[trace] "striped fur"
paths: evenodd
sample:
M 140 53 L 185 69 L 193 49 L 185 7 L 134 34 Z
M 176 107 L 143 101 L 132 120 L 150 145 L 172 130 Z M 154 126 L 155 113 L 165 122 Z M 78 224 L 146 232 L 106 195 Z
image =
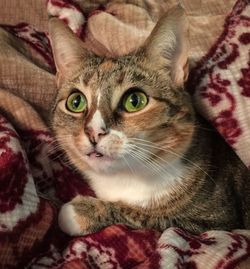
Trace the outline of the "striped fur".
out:
M 60 146 L 64 149 L 71 163 L 85 176 L 96 193 L 98 198 L 78 197 L 63 206 L 59 215 L 59 224 L 64 231 L 73 235 L 86 234 L 115 223 L 123 223 L 135 228 L 153 228 L 161 231 L 172 225 L 197 233 L 210 229 L 218 229 L 229 230 L 239 228 L 250 228 L 249 204 L 250 200 L 250 178 L 248 170 L 234 153 L 208 124 L 195 113 L 189 96 L 183 87 L 187 74 L 186 20 L 182 9 L 177 7 L 161 19 L 146 42 L 144 46 L 132 55 L 107 59 L 93 55 L 85 50 L 83 45 L 63 23 L 53 18 L 50 23 L 50 35 L 58 73 L 58 95 L 52 113 L 52 126 Z M 128 113 L 121 109 L 121 101 L 126 91 L 135 87 L 142 90 L 148 97 L 148 105 L 137 113 Z M 69 95 L 76 90 L 84 94 L 88 103 L 87 109 L 82 113 L 73 113 L 67 110 L 65 104 Z M 101 153 L 99 157 L 89 153 L 93 151 Z M 91 141 L 92 136 L 95 140 L 95 146 Z

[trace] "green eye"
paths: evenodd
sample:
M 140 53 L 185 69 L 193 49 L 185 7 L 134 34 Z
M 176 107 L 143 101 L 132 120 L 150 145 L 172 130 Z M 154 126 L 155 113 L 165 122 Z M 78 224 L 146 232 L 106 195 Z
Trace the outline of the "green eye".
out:
M 66 104 L 67 109 L 72 112 L 77 113 L 83 112 L 86 108 L 87 106 L 87 102 L 86 98 L 83 94 L 79 92 L 74 92 L 76 93 L 72 93 L 68 98 Z
M 141 110 L 146 106 L 148 102 L 148 98 L 147 97 L 143 92 L 139 91 L 134 91 L 124 97 L 123 100 L 122 105 L 123 103 L 123 107 L 127 112 L 131 113 L 136 112 Z

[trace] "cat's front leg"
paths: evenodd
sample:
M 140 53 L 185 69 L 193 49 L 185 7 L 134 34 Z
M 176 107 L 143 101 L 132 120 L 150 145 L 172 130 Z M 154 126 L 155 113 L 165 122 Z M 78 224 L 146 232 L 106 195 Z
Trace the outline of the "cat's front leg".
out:
M 97 199 L 98 198 L 78 196 L 76 198 L 62 206 L 59 215 L 59 219 L 58 219 L 60 228 L 67 234 L 76 236 L 89 234 L 97 231 L 103 228 L 113 224 L 124 224 L 129 226 L 132 228 L 156 228 L 162 230 L 169 226 L 168 220 L 162 217 L 154 217 L 148 212 L 144 210 L 137 209 L 128 206 L 124 204 L 114 202 L 114 203 Z M 165 227 L 160 227 L 163 225 Z
M 98 199 L 91 197 L 85 197 L 79 195 L 69 202 L 63 205 L 59 212 L 58 221 L 60 228 L 67 234 L 76 236 L 89 234 L 98 230 L 105 226 L 107 222 L 108 209 L 104 202 Z

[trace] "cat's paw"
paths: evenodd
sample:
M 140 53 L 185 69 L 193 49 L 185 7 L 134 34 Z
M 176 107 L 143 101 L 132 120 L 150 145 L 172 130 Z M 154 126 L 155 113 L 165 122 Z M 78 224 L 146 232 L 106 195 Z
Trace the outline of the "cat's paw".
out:
M 64 204 L 60 210 L 58 218 L 58 224 L 62 231 L 69 235 L 74 236 L 84 235 L 85 234 L 79 222 L 78 221 L 78 216 L 75 210 L 73 205 L 70 203 L 66 203 L 68 204 Z
M 62 231 L 72 236 L 80 236 L 89 234 L 96 231 L 102 226 L 99 222 L 101 218 L 101 216 L 104 211 L 100 205 L 101 201 L 97 199 L 90 197 L 78 196 L 68 203 L 64 204 L 60 210 L 58 218 L 59 227 L 60 227 Z

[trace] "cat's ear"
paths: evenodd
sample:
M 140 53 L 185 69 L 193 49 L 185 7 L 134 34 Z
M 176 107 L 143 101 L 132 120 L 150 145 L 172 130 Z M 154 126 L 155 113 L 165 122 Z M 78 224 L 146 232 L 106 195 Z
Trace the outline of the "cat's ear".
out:
M 188 76 L 188 22 L 183 8 L 179 5 L 169 10 L 169 12 L 162 17 L 156 25 L 151 34 L 146 41 L 143 48 L 148 61 L 150 61 L 151 66 L 160 70 L 163 69 L 170 70 L 170 74 L 173 82 L 176 86 L 182 86 Z
M 83 66 L 84 60 L 87 54 L 87 52 L 82 41 L 80 40 L 64 22 L 57 18 L 51 18 L 49 21 L 49 36 L 52 48 L 55 63 L 57 71 L 57 76 L 58 80 L 67 78 L 71 76 L 79 67 Z

